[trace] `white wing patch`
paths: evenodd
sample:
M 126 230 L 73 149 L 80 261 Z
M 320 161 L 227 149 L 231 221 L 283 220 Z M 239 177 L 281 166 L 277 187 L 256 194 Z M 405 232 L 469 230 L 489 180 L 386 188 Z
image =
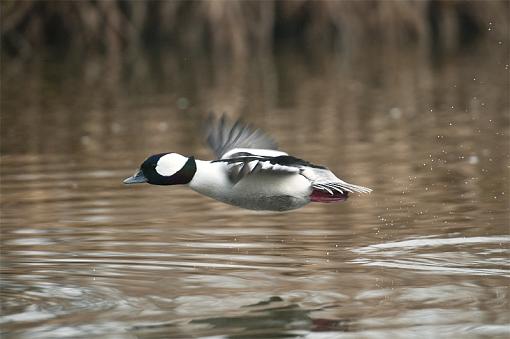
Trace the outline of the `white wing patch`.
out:
M 170 153 L 161 157 L 157 163 L 156 169 L 157 173 L 163 176 L 171 176 L 183 168 L 188 159 L 188 158 L 176 153 Z
M 241 148 L 235 148 L 225 153 L 220 159 L 235 158 L 237 154 L 241 154 L 253 156 L 270 157 L 274 157 L 278 156 L 289 155 L 286 153 L 281 151 L 266 149 Z

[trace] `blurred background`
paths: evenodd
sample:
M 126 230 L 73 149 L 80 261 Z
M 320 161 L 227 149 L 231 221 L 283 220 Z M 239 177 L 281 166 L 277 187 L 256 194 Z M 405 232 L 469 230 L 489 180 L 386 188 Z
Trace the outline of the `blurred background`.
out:
M 312 338 L 407 337 L 426 334 L 435 337 L 508 338 L 510 260 L 509 212 L 510 116 L 510 1 L 502 1 L 118 1 L 0 1 L 1 74 L 0 105 L 1 299 L 0 334 L 12 337 L 37 338 L 108 336 L 131 337 L 301 337 Z M 318 164 L 326 165 L 344 180 L 374 189 L 369 196 L 353 196 L 343 204 L 312 204 L 295 212 L 259 214 L 227 206 L 196 194 L 184 187 L 123 186 L 121 182 L 150 154 L 172 151 L 207 159 L 213 157 L 201 138 L 202 122 L 209 111 L 240 117 L 272 134 L 283 150 Z
M 331 115 L 342 116 L 341 125 L 370 123 L 370 116 L 392 112 L 394 116 L 437 115 L 453 114 L 459 110 L 482 111 L 506 119 L 508 81 L 509 1 L 136 1 L 2 1 L 1 41 L 2 45 L 2 153 L 54 152 L 63 147 L 114 147 L 100 143 L 98 137 L 125 145 L 127 141 L 106 134 L 132 134 L 133 125 L 127 122 L 130 118 L 129 110 L 137 111 L 139 122 L 147 121 L 154 113 L 150 109 L 166 107 L 157 121 L 161 128 L 172 122 L 171 114 L 179 114 L 193 120 L 201 119 L 206 111 L 226 112 L 234 116 L 251 114 L 276 119 L 283 116 L 282 111 L 292 111 L 293 118 L 324 121 L 316 118 L 321 106 L 331 105 Z M 145 145 L 133 135 L 131 147 Z M 54 128 L 51 141 L 44 127 Z M 148 133 L 136 133 L 146 140 Z
M 360 1 L 172 1 L 140 2 L 106 1 L 53 2 L 49 1 L 2 1 L 2 45 L 7 53 L 27 58 L 34 57 L 41 52 L 50 50 L 65 54 L 120 54 L 116 58 L 127 59 L 148 50 L 168 51 L 188 57 L 212 54 L 226 58 L 245 58 L 254 53 L 269 54 L 288 48 L 321 52 L 352 53 L 363 53 L 359 50 L 375 44 L 379 48 L 420 48 L 427 52 L 458 51 L 482 40 L 496 41 L 505 39 L 508 28 L 508 3 L 504 1 Z M 498 25 L 491 33 L 489 25 Z

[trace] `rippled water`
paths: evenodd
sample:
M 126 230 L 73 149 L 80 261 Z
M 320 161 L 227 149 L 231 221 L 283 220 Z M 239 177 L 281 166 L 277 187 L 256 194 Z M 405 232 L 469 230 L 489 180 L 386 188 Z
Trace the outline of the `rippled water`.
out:
M 498 55 L 457 58 L 433 65 L 420 56 L 381 56 L 380 62 L 309 60 L 288 56 L 231 69 L 212 69 L 208 62 L 190 65 L 174 59 L 138 61 L 123 72 L 90 60 L 83 69 L 49 62 L 31 66 L 13 65 L 4 72 L 2 91 L 2 145 L 1 168 L 2 336 L 26 338 L 91 337 L 262 337 L 349 338 L 372 337 L 508 337 L 510 268 L 509 201 L 509 138 L 508 60 Z M 344 179 L 375 189 L 369 196 L 354 196 L 342 204 L 314 204 L 290 213 L 256 213 L 221 204 L 181 187 L 125 186 L 121 183 L 149 153 L 176 151 L 202 158 L 210 157 L 199 135 L 201 121 L 209 109 L 239 114 L 274 135 L 283 149 L 313 162 L 327 165 Z

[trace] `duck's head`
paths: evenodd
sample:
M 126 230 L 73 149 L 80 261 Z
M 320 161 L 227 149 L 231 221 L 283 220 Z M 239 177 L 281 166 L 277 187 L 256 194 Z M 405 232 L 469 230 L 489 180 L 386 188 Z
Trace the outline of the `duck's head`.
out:
M 169 185 L 186 184 L 190 182 L 195 174 L 196 170 L 196 163 L 194 157 L 186 157 L 176 153 L 160 153 L 148 157 L 141 165 L 139 170 L 132 176 L 122 181 L 126 184 L 147 183 L 157 185 Z

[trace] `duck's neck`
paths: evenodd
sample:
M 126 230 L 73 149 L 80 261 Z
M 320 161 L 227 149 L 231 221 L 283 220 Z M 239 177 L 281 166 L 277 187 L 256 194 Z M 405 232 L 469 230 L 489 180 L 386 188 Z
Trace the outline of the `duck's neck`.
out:
M 190 188 L 202 194 L 212 197 L 216 197 L 230 187 L 231 184 L 226 174 L 225 168 L 225 164 L 221 162 L 214 162 L 198 160 L 195 160 L 197 169 L 195 174 L 192 179 L 188 184 Z

